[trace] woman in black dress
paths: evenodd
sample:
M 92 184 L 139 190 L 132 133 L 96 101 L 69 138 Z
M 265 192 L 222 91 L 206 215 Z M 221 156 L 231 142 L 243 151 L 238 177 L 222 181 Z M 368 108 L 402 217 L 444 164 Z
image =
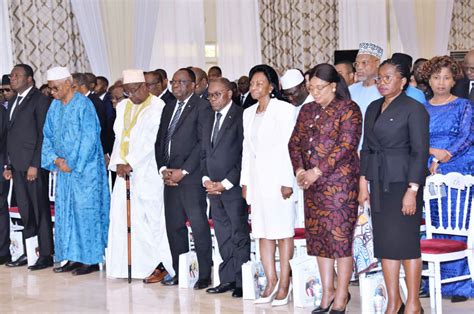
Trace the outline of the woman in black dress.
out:
M 376 257 L 382 260 L 382 267 L 389 300 L 386 313 L 403 313 L 405 306 L 402 302 L 399 291 L 399 272 L 403 262 L 408 290 L 406 313 L 418 313 L 421 309 L 418 292 L 419 293 L 422 266 L 419 236 L 423 201 L 423 186 L 428 173 L 427 164 L 429 153 L 429 116 L 422 104 L 407 96 L 404 91 L 408 85 L 410 74 L 408 66 L 387 59 L 379 68 L 377 86 L 382 97 L 369 105 L 365 116 L 363 146 L 361 153 L 359 204 L 370 200 L 374 238 L 374 252 Z M 370 197 L 369 193 L 368 182 L 370 182 Z

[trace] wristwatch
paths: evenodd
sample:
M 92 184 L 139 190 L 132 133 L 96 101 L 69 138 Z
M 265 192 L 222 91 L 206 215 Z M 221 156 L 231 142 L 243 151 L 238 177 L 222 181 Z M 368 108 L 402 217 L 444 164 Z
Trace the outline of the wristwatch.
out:
M 413 191 L 416 192 L 418 192 L 419 188 L 419 186 L 410 184 L 409 186 L 408 184 L 408 188 Z

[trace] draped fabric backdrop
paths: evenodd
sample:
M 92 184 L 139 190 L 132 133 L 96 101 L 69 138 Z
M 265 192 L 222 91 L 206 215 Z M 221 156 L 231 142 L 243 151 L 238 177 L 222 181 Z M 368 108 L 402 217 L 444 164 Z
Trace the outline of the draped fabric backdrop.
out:
M 470 0 L 454 0 L 454 2 L 450 32 L 449 47 L 448 49 L 451 51 L 462 50 L 469 50 L 474 48 L 474 1 Z
M 358 49 L 360 42 L 372 42 L 382 47 L 386 56 L 387 50 L 387 13 L 385 1 L 375 0 L 361 0 L 357 1 L 349 0 L 338 0 L 339 39 L 338 48 L 343 50 L 350 49 Z
M 155 36 L 158 24 L 157 13 L 160 9 L 160 1 L 139 0 L 135 0 L 135 14 L 134 18 L 136 27 L 134 36 L 133 55 L 134 59 L 133 61 L 134 67 L 147 70 L 150 69 L 150 64 L 153 45 L 152 40 Z
M 319 63 L 326 62 L 333 63 L 333 51 L 338 47 L 339 28 L 338 17 L 338 0 L 304 0 L 292 2 L 281 0 L 259 0 L 260 21 L 262 54 L 262 61 L 274 66 L 281 74 L 288 68 L 298 68 L 306 70 Z
M 74 15 L 72 13 L 71 5 L 70 1 L 52 0 L 31 1 L 11 0 L 9 9 L 11 28 L 13 63 L 26 63 L 32 66 L 38 86 L 46 82 L 46 71 L 53 66 L 66 66 L 72 71 L 90 71 L 90 67 Z
M 226 77 L 231 80 L 235 80 L 244 75 L 248 75 L 250 68 L 257 64 L 261 64 L 261 53 L 260 30 L 258 4 L 258 0 L 230 0 L 226 1 L 216 1 L 216 28 L 218 63 Z
M 1 49 L 0 64 L 0 76 L 4 74 L 10 73 L 13 64 L 12 51 L 11 39 L 10 32 L 10 24 L 8 8 L 8 4 L 7 0 L 1 0 L 0 7 L 0 45 Z
M 110 70 L 109 61 L 105 36 L 100 2 L 95 0 L 71 0 L 72 7 L 74 15 L 77 21 L 78 25 L 92 70 L 97 75 L 110 77 Z
M 203 0 L 159 0 L 159 7 L 156 18 L 157 20 L 157 28 L 154 38 L 149 38 L 152 45 L 152 49 L 150 65 L 150 69 L 164 68 L 167 72 L 170 78 L 176 70 L 182 67 L 192 66 L 191 65 L 204 68 L 205 64 L 204 48 L 205 46 L 204 19 Z

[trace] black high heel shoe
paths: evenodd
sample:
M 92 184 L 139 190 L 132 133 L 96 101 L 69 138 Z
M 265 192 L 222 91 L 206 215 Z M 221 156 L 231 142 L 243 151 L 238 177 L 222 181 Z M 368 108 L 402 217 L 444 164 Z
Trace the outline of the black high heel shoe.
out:
M 329 307 L 323 308 L 320 306 L 319 306 L 313 310 L 312 311 L 311 313 L 313 314 L 318 313 L 325 313 L 329 312 L 329 311 L 331 307 L 334 302 L 334 297 L 333 299 L 328 306 Z
M 347 307 L 347 306 L 351 299 L 351 295 L 352 294 L 348 293 L 348 296 L 346 304 L 344 309 L 342 310 L 337 310 L 331 309 L 329 313 L 332 314 L 345 314 Z
M 398 311 L 397 310 L 397 314 L 404 314 L 405 309 L 405 305 L 402 301 L 402 303 Z

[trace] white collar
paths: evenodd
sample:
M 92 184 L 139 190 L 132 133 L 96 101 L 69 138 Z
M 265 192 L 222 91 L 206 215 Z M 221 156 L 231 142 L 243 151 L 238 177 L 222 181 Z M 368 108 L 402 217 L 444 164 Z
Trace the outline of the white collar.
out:
M 24 91 L 20 94 L 17 95 L 17 99 L 19 97 L 22 97 L 23 100 L 33 87 L 32 85 L 31 87 L 30 87 Z

